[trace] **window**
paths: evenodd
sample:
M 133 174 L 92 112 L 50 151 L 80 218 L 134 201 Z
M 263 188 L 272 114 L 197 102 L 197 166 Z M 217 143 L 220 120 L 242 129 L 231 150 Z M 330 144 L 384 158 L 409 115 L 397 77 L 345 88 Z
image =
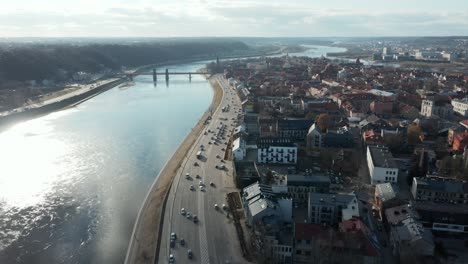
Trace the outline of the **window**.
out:
M 308 239 L 307 241 L 306 239 L 306 244 L 310 244 L 311 242 L 312 241 Z
M 311 251 L 305 251 L 305 255 L 307 256 L 311 256 Z
M 298 255 L 302 255 L 302 250 L 296 250 L 296 254 Z

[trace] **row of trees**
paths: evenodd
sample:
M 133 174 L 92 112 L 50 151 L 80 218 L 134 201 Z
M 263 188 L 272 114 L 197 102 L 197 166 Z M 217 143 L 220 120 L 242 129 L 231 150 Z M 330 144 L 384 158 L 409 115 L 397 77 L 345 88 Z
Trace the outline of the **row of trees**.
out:
M 74 73 L 80 71 L 92 73 L 100 72 L 105 69 L 116 70 L 123 66 L 132 67 L 190 58 L 196 56 L 213 56 L 217 54 L 249 49 L 247 45 L 239 41 L 220 40 L 212 40 L 184 41 L 180 40 L 172 42 L 149 42 L 137 44 L 92 44 L 84 45 L 62 44 L 34 44 L 27 46 L 16 46 L 5 48 L 0 48 L 0 81 L 13 81 L 40 80 L 47 79 L 56 80 L 70 77 Z

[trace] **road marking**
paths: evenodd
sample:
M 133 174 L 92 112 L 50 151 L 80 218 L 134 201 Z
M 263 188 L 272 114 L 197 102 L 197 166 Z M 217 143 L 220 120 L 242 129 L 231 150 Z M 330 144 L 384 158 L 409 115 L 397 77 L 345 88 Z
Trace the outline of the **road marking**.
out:
M 200 253 L 200 257 L 201 263 L 209 263 L 209 257 L 207 239 L 206 232 L 207 234 L 206 225 L 206 219 L 203 219 L 203 222 L 201 222 L 199 233 Z M 198 208 L 199 212 L 200 212 L 204 212 L 204 203 L 204 198 L 202 194 L 198 196 Z M 203 217 L 204 216 L 206 215 L 203 213 Z

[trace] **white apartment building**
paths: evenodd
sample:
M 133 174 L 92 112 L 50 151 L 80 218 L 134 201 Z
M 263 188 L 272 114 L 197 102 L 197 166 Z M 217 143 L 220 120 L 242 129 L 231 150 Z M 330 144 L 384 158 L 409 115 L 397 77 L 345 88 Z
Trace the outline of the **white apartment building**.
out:
M 297 164 L 297 148 L 289 139 L 277 138 L 261 138 L 257 143 L 258 152 L 257 153 L 258 163 L 267 163 L 290 164 Z
M 459 99 L 453 99 L 452 101 L 453 111 L 463 116 L 467 117 L 468 115 L 468 96 L 467 98 Z
M 387 182 L 398 183 L 398 174 L 399 170 L 397 165 L 395 162 L 391 153 L 387 147 L 371 146 L 367 146 L 367 162 L 372 185 Z

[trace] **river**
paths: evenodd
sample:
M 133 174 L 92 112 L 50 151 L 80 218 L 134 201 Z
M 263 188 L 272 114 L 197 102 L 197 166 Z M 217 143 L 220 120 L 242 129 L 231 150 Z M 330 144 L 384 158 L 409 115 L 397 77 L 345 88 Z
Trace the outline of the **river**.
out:
M 209 106 L 213 92 L 208 82 L 201 76 L 192 76 L 192 81 L 188 82 L 188 76 L 172 76 L 168 86 L 161 77 L 155 87 L 150 76 L 140 76 L 135 79 L 135 85 L 126 89 L 114 88 L 75 107 L 18 124 L 0 134 L 0 263 L 123 263 L 136 214 L 149 188 L 162 167 Z M 339 48 L 317 46 L 313 49 L 296 55 L 315 57 L 343 50 Z M 204 66 L 205 61 L 181 65 L 169 66 L 170 71 L 193 71 Z

